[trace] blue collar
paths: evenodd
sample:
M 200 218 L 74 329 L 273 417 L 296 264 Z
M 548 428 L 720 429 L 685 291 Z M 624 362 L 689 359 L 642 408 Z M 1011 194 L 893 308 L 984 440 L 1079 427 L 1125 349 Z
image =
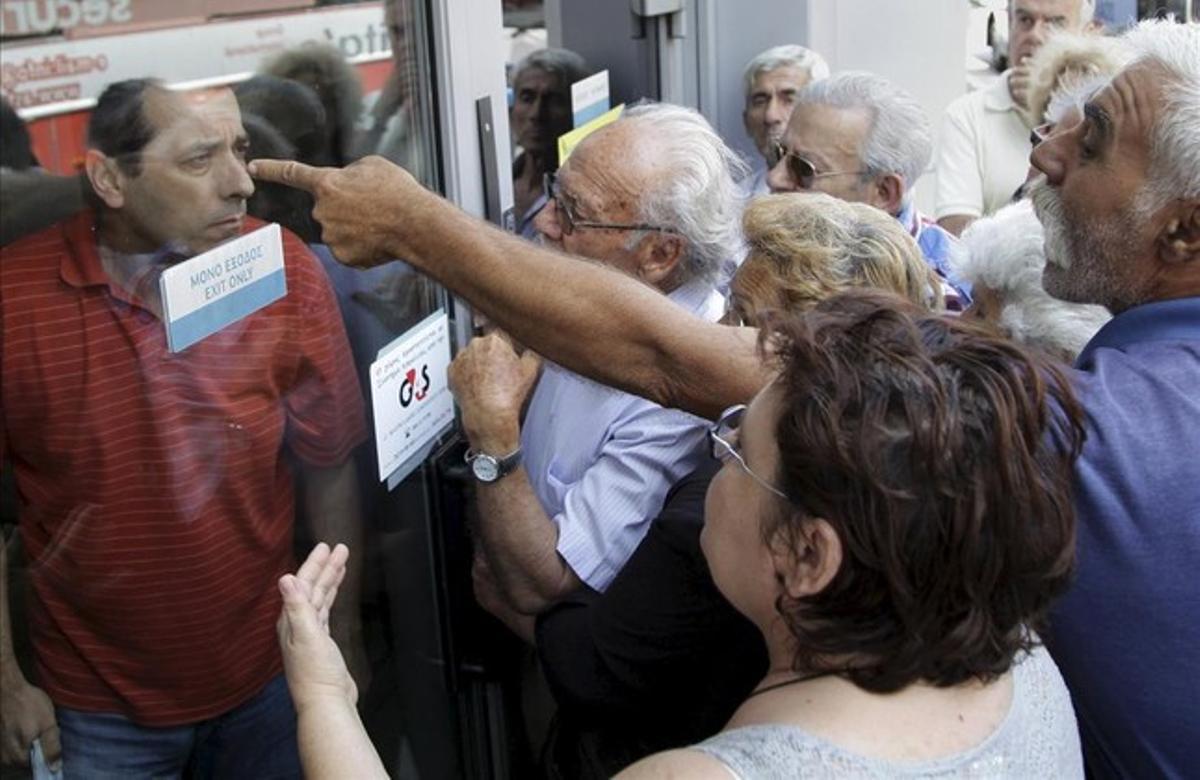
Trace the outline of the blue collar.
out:
M 1200 295 L 1184 298 L 1148 303 L 1131 308 L 1115 317 L 1102 327 L 1083 349 L 1076 362 L 1076 367 L 1082 367 L 1088 362 L 1095 351 L 1102 348 L 1120 349 L 1133 344 L 1155 341 L 1200 341 Z

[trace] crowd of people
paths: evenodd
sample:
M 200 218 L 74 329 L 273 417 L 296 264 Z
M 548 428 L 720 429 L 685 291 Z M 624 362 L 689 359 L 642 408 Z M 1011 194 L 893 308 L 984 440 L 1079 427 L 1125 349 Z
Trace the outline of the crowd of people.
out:
M 18 147 L 2 178 L 4 202 L 52 203 L 3 217 L 0 455 L 14 462 L 31 583 L 36 680 L 15 665 L 2 572 L 3 760 L 27 762 L 33 744 L 72 778 L 113 773 L 386 777 L 355 705 L 367 677 L 356 610 L 362 585 L 364 408 L 362 360 L 417 320 L 413 293 L 430 278 L 470 303 L 488 330 L 460 348 L 449 370 L 473 481 L 473 591 L 478 604 L 528 647 L 556 707 L 538 767 L 549 777 L 1185 776 L 1200 760 L 1200 592 L 1191 573 L 1200 557 L 1200 26 L 1148 20 L 1115 37 L 1095 29 L 1092 0 L 1010 0 L 1009 71 L 948 108 L 940 131 L 913 96 L 877 73 L 833 72 L 820 54 L 792 44 L 768 49 L 745 66 L 745 128 L 762 158 L 744 162 L 694 109 L 644 101 L 583 140 L 560 166 L 553 141 L 570 126 L 569 86 L 591 70 L 574 52 L 538 51 L 512 69 L 516 236 L 469 216 L 428 189 L 411 149 L 412 73 L 404 67 L 369 109 L 344 62 L 322 48 L 286 53 L 234 89 L 180 94 L 149 78 L 110 85 L 96 104 L 81 177 L 9 172 L 37 164 Z M 165 351 L 157 279 L 162 268 L 264 224 L 283 224 L 288 296 L 177 356 Z M 292 575 L 291 527 L 298 508 L 317 546 Z M 918 211 L 914 188 L 932 162 L 937 172 L 936 214 Z M 143 558 L 115 579 L 105 573 L 133 537 Z M 235 652 L 204 637 L 240 636 Z M 383 294 L 388 315 L 367 316 Z

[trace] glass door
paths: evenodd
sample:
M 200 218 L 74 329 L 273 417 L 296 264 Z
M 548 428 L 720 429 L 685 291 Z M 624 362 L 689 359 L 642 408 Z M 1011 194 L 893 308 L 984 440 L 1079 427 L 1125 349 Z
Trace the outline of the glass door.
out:
M 31 156 L 25 172 L 3 171 L 6 206 L 0 264 L 0 433 L 4 466 L 5 606 L 12 618 L 15 652 L 3 655 L 54 706 L 38 714 L 66 725 L 69 712 L 115 714 L 136 728 L 199 727 L 254 703 L 280 686 L 274 624 L 280 604 L 274 582 L 319 540 L 346 540 L 354 549 L 353 572 L 333 622 L 359 686 L 360 713 L 391 775 L 416 778 L 504 776 L 503 706 L 473 652 L 468 539 L 445 362 L 470 331 L 470 312 L 399 259 L 366 272 L 342 267 L 324 245 L 304 194 L 254 183 L 245 174 L 246 159 L 285 156 L 320 165 L 345 165 L 366 154 L 383 154 L 474 214 L 502 211 L 511 203 L 500 8 L 466 8 L 449 0 L 337 3 L 308 0 L 194 1 L 172 7 L 132 0 L 109 25 L 91 13 L 46 20 L 3 13 L 3 95 L 17 110 Z M 260 740 L 229 766 L 254 774 L 257 757 L 278 752 Z

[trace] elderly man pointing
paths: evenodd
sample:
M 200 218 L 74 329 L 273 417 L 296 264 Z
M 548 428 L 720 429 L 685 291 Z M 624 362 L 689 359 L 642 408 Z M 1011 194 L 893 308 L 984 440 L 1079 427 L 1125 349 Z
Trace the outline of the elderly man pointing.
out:
M 530 353 L 521 359 L 496 336 L 476 340 L 459 354 L 449 374 L 472 450 L 469 457 L 476 478 L 481 552 L 475 587 L 482 604 L 528 637 L 526 616 L 535 615 L 583 585 L 603 593 L 641 541 L 671 486 L 699 465 L 706 452 L 706 425 L 698 417 L 590 381 L 551 362 L 544 365 L 539 379 Z M 740 253 L 740 198 L 733 176 L 738 161 L 699 113 L 677 106 L 650 103 L 627 110 L 621 119 L 585 140 L 548 184 L 548 204 L 534 220 L 543 241 L 625 273 L 686 314 L 715 322 L 724 312 L 724 300 L 714 286 L 725 265 Z

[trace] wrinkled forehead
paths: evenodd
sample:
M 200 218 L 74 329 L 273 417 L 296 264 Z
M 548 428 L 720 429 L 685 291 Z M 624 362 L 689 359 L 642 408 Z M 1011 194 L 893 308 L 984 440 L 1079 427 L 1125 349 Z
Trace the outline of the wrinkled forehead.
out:
M 566 87 L 563 76 L 536 65 L 530 65 L 523 69 L 514 80 L 514 88 L 519 89 L 523 87 L 540 87 L 543 91 L 552 92 L 566 92 Z
M 186 145 L 202 140 L 214 140 L 243 134 L 240 111 L 232 89 L 221 89 L 180 92 L 165 90 L 154 90 L 147 95 L 144 109 L 148 122 L 157 129 L 151 146 L 170 148 Z
M 1043 18 L 1070 17 L 1079 17 L 1086 0 L 1010 0 L 1009 6 L 1010 14 L 1018 11 Z
M 1112 125 L 1111 130 L 1119 130 L 1125 135 L 1140 134 L 1147 143 L 1162 111 L 1164 91 L 1173 84 L 1173 75 L 1159 63 L 1144 60 L 1132 63 L 1093 93 L 1084 105 L 1084 112 L 1091 116 L 1097 108 L 1105 121 Z
M 860 106 L 849 107 L 835 106 L 824 103 L 805 103 L 802 95 L 793 112 L 787 130 L 786 140 L 791 150 L 815 153 L 828 153 L 839 152 L 856 157 L 874 119 L 871 110 Z
M 773 88 L 782 89 L 788 88 L 799 89 L 806 85 L 810 80 L 810 74 L 804 69 L 795 65 L 785 64 L 769 70 L 760 71 L 755 77 L 751 93 L 759 91 L 767 91 Z

